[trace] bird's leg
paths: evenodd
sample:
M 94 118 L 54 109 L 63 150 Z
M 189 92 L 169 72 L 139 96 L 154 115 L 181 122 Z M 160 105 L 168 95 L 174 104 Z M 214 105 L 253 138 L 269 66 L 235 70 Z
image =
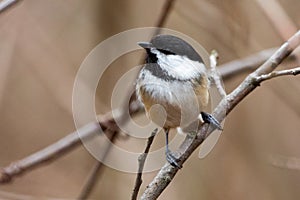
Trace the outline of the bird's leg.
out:
M 168 139 L 169 133 L 169 129 L 163 129 L 165 130 L 166 138 L 166 159 L 171 165 L 180 169 L 181 168 L 183 167 L 179 164 L 178 163 L 176 157 L 175 159 L 175 155 L 174 157 L 169 149 L 169 144 L 168 146 L 169 142 Z
M 216 119 L 210 114 L 205 112 L 202 112 L 200 113 L 202 118 L 204 122 L 210 124 L 214 127 L 220 130 L 223 130 L 219 121 Z

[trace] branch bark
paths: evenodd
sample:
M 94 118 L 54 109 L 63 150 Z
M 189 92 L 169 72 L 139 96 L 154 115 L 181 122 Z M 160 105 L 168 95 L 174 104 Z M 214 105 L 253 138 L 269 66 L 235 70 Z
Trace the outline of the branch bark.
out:
M 0 2 L 0 13 L 4 11 L 14 5 L 20 1 L 21 0 L 4 0 Z
M 256 82 L 258 82 L 258 84 L 262 82 L 263 81 L 264 81 L 274 78 L 282 76 L 291 75 L 295 76 L 299 74 L 300 72 L 300 67 L 295 68 L 291 69 L 290 69 L 278 71 L 274 71 L 270 73 L 261 75 L 256 78 Z
M 294 35 L 275 52 L 268 60 L 255 71 L 246 77 L 246 79 L 232 92 L 223 99 L 215 109 L 213 113 L 214 117 L 221 122 L 226 117 L 221 114 L 225 112 L 227 116 L 236 105 L 240 102 L 259 85 L 257 78 L 262 75 L 267 74 L 273 71 L 295 48 L 299 46 L 300 42 L 300 31 L 299 31 Z M 175 176 L 178 171 L 178 169 L 166 163 L 159 172 L 150 184 L 148 185 L 141 198 L 143 200 L 150 200 L 157 199 L 164 190 L 168 186 Z M 213 129 L 206 124 L 201 126 L 196 138 L 193 140 L 188 136 L 181 145 L 178 150 L 179 156 L 179 164 L 183 164 L 189 157 L 198 146 L 212 133 Z

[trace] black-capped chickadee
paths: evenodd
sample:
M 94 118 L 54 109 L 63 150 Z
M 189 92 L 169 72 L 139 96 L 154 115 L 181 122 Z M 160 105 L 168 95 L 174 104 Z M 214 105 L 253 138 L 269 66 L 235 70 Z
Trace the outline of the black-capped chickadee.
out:
M 202 123 L 209 123 L 218 129 L 222 129 L 220 123 L 211 115 L 203 111 L 209 102 L 209 80 L 205 66 L 201 57 L 190 44 L 179 38 L 171 35 L 158 35 L 152 38 L 150 42 L 143 42 L 137 43 L 146 50 L 147 54 L 146 63 L 142 68 L 139 74 L 136 85 L 136 93 L 139 100 L 143 103 L 147 116 L 155 123 L 164 128 L 166 135 L 166 158 L 169 163 L 176 167 L 181 168 L 176 159 L 171 153 L 168 146 L 168 135 L 170 128 L 175 128 L 179 127 L 185 132 L 198 131 L 198 126 Z M 155 105 L 161 105 L 164 111 L 150 108 Z

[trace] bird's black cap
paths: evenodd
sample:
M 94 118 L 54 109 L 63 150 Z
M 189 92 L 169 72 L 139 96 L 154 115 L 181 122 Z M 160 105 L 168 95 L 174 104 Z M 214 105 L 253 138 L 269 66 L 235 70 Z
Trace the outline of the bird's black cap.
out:
M 155 48 L 159 50 L 166 51 L 170 52 L 177 55 L 186 56 L 190 59 L 196 61 L 203 62 L 202 58 L 201 57 L 191 45 L 182 39 L 178 37 L 171 35 L 157 35 L 152 38 L 150 42 L 139 42 L 138 44 L 142 47 L 146 49 L 151 48 Z

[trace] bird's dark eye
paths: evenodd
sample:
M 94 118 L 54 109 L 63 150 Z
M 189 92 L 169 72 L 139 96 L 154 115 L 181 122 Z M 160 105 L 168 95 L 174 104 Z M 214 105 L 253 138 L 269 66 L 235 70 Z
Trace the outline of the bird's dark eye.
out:
M 158 49 L 160 52 L 166 55 L 174 55 L 176 54 L 172 52 L 167 50 L 159 49 Z

